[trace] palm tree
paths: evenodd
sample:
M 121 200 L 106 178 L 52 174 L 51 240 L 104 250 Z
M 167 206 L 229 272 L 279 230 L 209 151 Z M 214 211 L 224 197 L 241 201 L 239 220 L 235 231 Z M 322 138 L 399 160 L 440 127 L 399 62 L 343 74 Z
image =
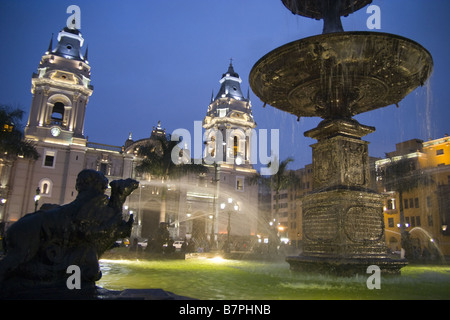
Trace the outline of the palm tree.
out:
M 172 160 L 172 153 L 180 142 L 182 140 L 175 141 L 165 136 L 155 136 L 155 143 L 149 143 L 138 150 L 138 155 L 144 158 L 136 168 L 137 173 L 145 173 L 162 181 L 161 194 L 160 222 L 165 222 L 166 218 L 166 197 L 168 189 L 167 182 L 171 179 L 178 179 L 190 173 L 207 173 L 208 169 L 204 166 L 200 164 L 189 163 L 187 164 L 175 164 Z
M 260 183 L 264 186 L 268 188 L 273 192 L 275 192 L 275 218 L 279 219 L 278 218 L 279 212 L 279 197 L 280 191 L 300 185 L 300 178 L 296 176 L 294 172 L 287 169 L 288 164 L 294 161 L 294 158 L 289 157 L 283 161 L 279 163 L 278 170 L 274 175 L 264 176 L 258 173 L 251 177 L 249 181 L 252 184 Z M 272 165 L 271 161 L 267 166 L 269 169 Z M 270 218 L 273 220 L 274 216 Z M 276 158 L 274 161 L 278 161 Z
M 20 122 L 24 115 L 24 111 L 20 109 L 12 109 L 11 107 L 4 105 L 0 105 L 0 162 L 6 167 L 0 169 L 0 176 L 3 182 L 9 180 L 10 170 L 4 168 L 7 167 L 11 167 L 16 159 L 19 157 L 35 160 L 39 159 L 39 154 L 31 141 L 24 140 L 24 136 Z M 6 218 L 3 216 L 0 222 L 0 238 L 3 237 Z M 8 188 L 0 188 L 0 197 L 6 199 L 8 194 Z
M 9 107 L 4 105 L 0 105 L 0 158 L 8 160 L 15 160 L 18 156 L 35 160 L 39 158 L 39 154 L 36 149 L 33 143 L 24 139 L 24 135 L 20 123 L 24 115 L 24 111 L 20 109 L 12 109 Z

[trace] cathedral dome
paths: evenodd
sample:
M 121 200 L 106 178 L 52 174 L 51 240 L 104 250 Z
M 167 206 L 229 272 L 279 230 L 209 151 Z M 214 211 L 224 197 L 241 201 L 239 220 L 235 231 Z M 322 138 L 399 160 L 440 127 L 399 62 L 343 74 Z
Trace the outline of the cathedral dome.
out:
M 219 91 L 214 100 L 221 98 L 232 98 L 236 100 L 246 100 L 241 90 L 240 85 L 242 81 L 238 73 L 235 72 L 231 61 L 227 72 L 222 75 L 222 79 L 220 80 L 221 86 Z
M 242 81 L 238 74 L 234 69 L 232 63 L 230 62 L 227 72 L 223 74 L 219 82 L 220 82 L 221 86 L 218 93 L 215 98 L 211 97 L 211 102 L 208 108 L 207 115 L 204 121 L 204 125 L 213 125 L 213 123 L 217 121 L 222 122 L 228 122 L 234 120 L 239 121 L 242 125 L 242 121 L 247 123 L 246 125 L 254 126 L 254 122 L 251 107 L 251 103 L 249 97 L 245 98 L 241 90 L 240 84 Z
M 85 61 L 85 57 L 81 53 L 81 48 L 83 45 L 84 40 L 79 30 L 75 29 L 71 29 L 66 26 L 58 35 L 58 43 L 55 49 L 51 51 L 51 53 L 68 59 L 74 60 Z

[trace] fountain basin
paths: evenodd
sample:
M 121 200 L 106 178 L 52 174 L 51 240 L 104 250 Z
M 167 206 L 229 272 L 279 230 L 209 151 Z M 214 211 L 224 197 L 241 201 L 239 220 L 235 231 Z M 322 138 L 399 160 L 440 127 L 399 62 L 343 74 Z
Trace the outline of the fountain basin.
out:
M 282 0 L 283 4 L 294 14 L 300 15 L 311 18 L 318 19 L 316 20 L 323 19 L 325 16 L 323 2 L 315 0 Z M 346 16 L 360 9 L 368 4 L 372 3 L 372 0 L 332 0 L 330 1 L 338 3 L 337 12 L 338 16 Z M 325 6 L 329 4 L 326 2 Z
M 168 291 L 202 300 L 303 300 L 326 299 L 337 300 L 369 300 L 380 299 L 384 300 L 427 299 L 449 299 L 448 293 L 450 289 L 450 267 L 446 265 L 432 266 L 420 266 L 411 264 L 402 269 L 402 275 L 382 277 L 380 290 L 369 290 L 365 284 L 371 273 L 356 277 L 338 277 L 328 274 L 320 274 L 313 272 L 290 272 L 287 262 L 267 262 L 244 260 L 234 260 L 198 259 L 155 261 L 130 259 L 130 260 L 101 260 L 103 277 L 97 284 L 109 290 L 122 290 L 130 288 L 136 289 L 152 287 L 161 288 Z
M 378 257 L 376 256 L 370 256 L 357 258 L 353 257 L 349 258 L 343 257 L 334 257 L 306 256 L 300 255 L 298 256 L 290 256 L 285 259 L 290 265 L 291 270 L 299 272 L 305 272 L 322 274 L 326 274 L 343 277 L 351 277 L 357 275 L 367 275 L 368 266 L 376 266 L 380 268 L 381 274 L 386 275 L 401 275 L 401 269 L 407 265 L 406 259 L 394 259 L 383 256 Z
M 409 39 L 393 34 L 373 32 L 340 32 L 313 36 L 286 44 L 263 56 L 253 67 L 249 77 L 250 85 L 257 96 L 267 104 L 300 117 L 313 117 L 318 116 L 324 118 L 349 117 L 393 104 L 397 104 L 417 87 L 424 84 L 433 70 L 433 61 L 429 52 L 419 44 Z

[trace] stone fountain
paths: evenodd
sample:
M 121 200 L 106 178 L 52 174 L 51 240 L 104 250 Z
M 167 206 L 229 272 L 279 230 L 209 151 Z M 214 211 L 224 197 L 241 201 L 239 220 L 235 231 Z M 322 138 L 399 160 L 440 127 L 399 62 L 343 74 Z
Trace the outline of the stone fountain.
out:
M 360 140 L 364 136 L 375 131 L 374 127 L 363 125 L 352 119 L 355 115 L 398 103 L 411 92 L 426 81 L 432 72 L 433 62 L 430 53 L 416 42 L 397 35 L 375 32 L 344 32 L 339 18 L 357 11 L 373 0 L 281 0 L 292 13 L 312 18 L 324 20 L 323 34 L 306 38 L 286 44 L 265 55 L 255 64 L 250 73 L 250 85 L 255 94 L 265 103 L 299 117 L 320 117 L 324 120 L 315 128 L 305 132 L 305 136 L 317 139 L 317 143 L 313 145 L 313 192 L 303 198 L 303 251 L 301 255 L 286 258 L 292 270 L 311 271 L 341 275 L 365 274 L 369 265 L 377 265 L 384 274 L 399 274 L 401 268 L 407 264 L 406 260 L 390 259 L 386 249 L 381 195 L 369 188 L 370 178 L 368 148 L 368 142 Z

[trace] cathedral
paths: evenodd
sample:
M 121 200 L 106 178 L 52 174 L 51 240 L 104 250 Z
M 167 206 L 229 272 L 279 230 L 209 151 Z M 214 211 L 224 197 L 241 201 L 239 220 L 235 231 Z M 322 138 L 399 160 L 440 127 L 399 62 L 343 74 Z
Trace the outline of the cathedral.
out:
M 33 96 L 25 132 L 25 139 L 32 141 L 40 155 L 38 160 L 18 158 L 9 170 L 3 170 L 2 174 L 8 174 L 7 192 L 2 219 L 7 227 L 28 213 L 34 212 L 44 204 L 67 204 L 77 197 L 75 186 L 77 174 L 84 169 L 93 169 L 101 172 L 110 180 L 132 178 L 140 181 L 140 186 L 128 199 L 123 208 L 123 215 L 133 214 L 135 222 L 131 236 L 140 239 L 150 239 L 161 224 L 165 223 L 173 239 L 195 239 L 197 243 L 208 242 L 218 246 L 231 234 L 234 242 L 246 242 L 255 240 L 257 235 L 258 209 L 258 188 L 250 179 L 256 172 L 251 162 L 252 134 L 256 126 L 249 97 L 243 95 L 240 85 L 242 81 L 231 62 L 227 70 L 220 79 L 220 88 L 216 96 L 212 96 L 202 123 L 205 138 L 202 163 L 206 168 L 206 173 L 197 174 L 191 173 L 177 179 L 162 179 L 151 174 L 141 174 L 135 169 L 143 159 L 138 152 L 141 147 L 156 144 L 160 138 L 168 139 L 160 121 L 156 121 L 150 137 L 134 141 L 131 134 L 123 144 L 115 146 L 88 141 L 84 131 L 85 115 L 89 100 L 94 91 L 91 81 L 91 66 L 88 60 L 88 49 L 83 50 L 84 40 L 79 30 L 66 27 L 59 32 L 55 47 L 52 38 L 48 49 L 42 57 L 36 72 L 32 77 L 31 91 Z

